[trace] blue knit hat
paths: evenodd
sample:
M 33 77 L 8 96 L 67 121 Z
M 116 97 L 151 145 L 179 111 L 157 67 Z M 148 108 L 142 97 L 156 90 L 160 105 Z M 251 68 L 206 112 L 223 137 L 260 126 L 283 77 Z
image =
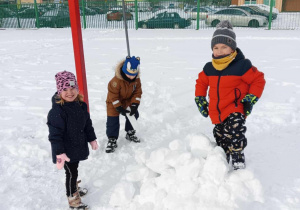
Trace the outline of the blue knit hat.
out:
M 138 74 L 140 62 L 140 57 L 131 56 L 133 57 L 131 57 L 127 56 L 123 65 L 122 70 L 125 74 L 132 76 L 136 76 Z

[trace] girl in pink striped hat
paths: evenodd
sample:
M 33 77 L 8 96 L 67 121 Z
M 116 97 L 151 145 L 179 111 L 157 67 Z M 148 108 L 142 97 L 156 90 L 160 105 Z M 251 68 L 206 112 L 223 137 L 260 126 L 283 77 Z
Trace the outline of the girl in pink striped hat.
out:
M 60 169 L 65 168 L 66 180 L 66 193 L 69 205 L 71 209 L 88 209 L 87 205 L 81 202 L 81 197 L 87 193 L 87 189 L 82 189 L 78 187 L 78 170 L 79 162 L 87 159 L 89 155 L 88 143 L 90 143 L 92 149 L 97 151 L 98 147 L 96 137 L 90 116 L 87 110 L 87 105 L 83 100 L 83 96 L 79 94 L 78 87 L 75 75 L 72 72 L 64 71 L 56 74 L 55 76 L 57 91 L 52 98 L 52 109 L 48 112 L 47 124 L 49 128 L 49 140 L 51 144 L 53 164 L 55 162 L 59 170 Z

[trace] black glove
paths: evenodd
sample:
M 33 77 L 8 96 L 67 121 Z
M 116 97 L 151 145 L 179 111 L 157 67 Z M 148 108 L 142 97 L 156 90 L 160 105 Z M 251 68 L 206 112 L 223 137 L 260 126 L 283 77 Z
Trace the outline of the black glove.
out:
M 251 114 L 253 106 L 258 100 L 259 98 L 252 94 L 248 94 L 241 100 L 241 104 L 242 102 L 244 106 L 244 113 L 247 117 L 248 116 Z
M 130 116 L 135 115 L 136 112 L 138 108 L 139 104 L 135 103 L 132 103 L 131 107 L 130 105 L 131 111 L 130 112 Z
M 116 108 L 117 111 L 124 116 L 126 116 L 126 113 L 129 113 L 131 111 L 126 110 L 121 106 L 120 106 Z

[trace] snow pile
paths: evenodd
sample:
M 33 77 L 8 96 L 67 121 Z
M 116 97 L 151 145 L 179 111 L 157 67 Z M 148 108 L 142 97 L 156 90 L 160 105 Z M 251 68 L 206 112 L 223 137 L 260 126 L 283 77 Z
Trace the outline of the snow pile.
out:
M 262 188 L 260 183 L 249 170 L 232 171 L 226 161 L 225 155 L 222 149 L 217 146 L 206 137 L 202 135 L 192 135 L 187 137 L 184 141 L 174 140 L 169 144 L 169 148 L 160 148 L 151 152 L 148 158 L 146 152 L 140 151 L 136 152 L 135 160 L 137 164 L 128 166 L 121 182 L 117 184 L 111 196 L 110 205 L 124 209 L 141 209 L 145 210 L 160 209 L 174 209 L 178 210 L 185 209 L 233 209 L 261 203 L 264 202 Z

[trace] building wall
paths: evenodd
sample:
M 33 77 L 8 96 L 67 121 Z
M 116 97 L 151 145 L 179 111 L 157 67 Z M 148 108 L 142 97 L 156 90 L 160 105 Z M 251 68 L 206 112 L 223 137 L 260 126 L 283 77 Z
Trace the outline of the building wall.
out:
M 275 3 L 275 9 L 276 7 L 279 11 L 280 13 L 282 10 L 283 3 L 282 0 L 276 0 Z
M 245 0 L 232 0 L 231 3 L 231 5 L 240 5 L 245 4 Z
M 288 5 L 287 7 L 288 9 L 293 8 L 293 9 L 295 8 L 297 9 L 293 11 L 300 11 L 299 6 L 300 8 L 300 0 L 286 0 L 286 4 Z M 275 5 L 275 9 L 276 7 L 281 13 L 283 6 L 282 0 L 276 0 L 274 1 Z M 240 5 L 245 4 L 245 0 L 232 0 L 231 3 L 233 5 Z M 264 1 L 262 0 L 256 0 L 256 3 L 259 4 L 264 4 Z M 290 1 L 292 2 L 294 3 L 290 3 Z M 298 7 L 295 7 L 296 6 Z
M 34 0 L 21 0 L 21 3 L 34 3 Z M 44 1 L 42 0 L 36 0 L 37 3 L 41 3 Z
M 299 12 L 300 10 L 300 1 L 298 0 L 285 0 L 283 7 L 283 11 L 288 11 L 293 12 L 291 11 L 295 12 L 295 11 Z

